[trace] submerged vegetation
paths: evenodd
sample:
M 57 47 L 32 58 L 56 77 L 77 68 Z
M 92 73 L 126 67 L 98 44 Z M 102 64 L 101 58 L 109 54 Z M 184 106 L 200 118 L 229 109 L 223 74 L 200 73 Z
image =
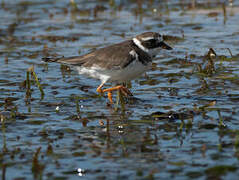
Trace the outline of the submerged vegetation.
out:
M 1 0 L 0 5 L 1 24 L 0 29 L 0 93 L 1 148 L 0 155 L 0 169 L 2 179 L 74 179 L 80 176 L 90 179 L 145 179 L 190 179 L 194 178 L 207 179 L 236 179 L 238 175 L 239 145 L 238 103 L 239 99 L 239 68 L 238 29 L 236 24 L 239 20 L 239 3 L 235 1 L 222 2 L 218 0 L 202 1 L 181 1 L 171 0 L 167 1 L 145 0 L 134 1 L 102 0 L 94 0 L 90 2 L 82 0 L 48 1 L 35 0 L 7 1 Z M 135 96 L 126 99 L 120 92 L 114 94 L 114 106 L 109 106 L 106 99 L 96 93 L 98 81 L 84 76 L 80 76 L 70 66 L 41 62 L 42 57 L 65 57 L 84 54 L 95 49 L 130 38 L 143 31 L 160 31 L 166 42 L 175 48 L 172 52 L 161 51 L 154 62 L 151 71 L 127 85 Z

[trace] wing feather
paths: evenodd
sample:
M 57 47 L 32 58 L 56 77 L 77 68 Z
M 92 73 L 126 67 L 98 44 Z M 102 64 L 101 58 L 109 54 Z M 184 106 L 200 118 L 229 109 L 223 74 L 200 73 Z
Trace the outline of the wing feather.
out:
M 132 40 L 128 40 L 120 43 L 105 47 L 81 56 L 66 57 L 56 59 L 46 58 L 42 59 L 50 62 L 57 62 L 69 65 L 79 66 L 90 67 L 94 66 L 99 67 L 106 69 L 121 69 L 125 67 L 137 59 L 136 54 L 140 55 L 139 56 L 138 60 L 142 62 L 143 64 L 147 64 L 147 62 L 151 61 L 151 57 L 137 47 L 133 44 Z M 136 52 L 134 54 L 130 53 L 132 50 Z
M 114 69 L 123 68 L 134 60 L 134 58 L 129 52 L 133 49 L 130 45 L 130 41 L 124 41 L 124 42 L 117 44 L 105 47 L 89 53 L 82 56 L 69 57 L 65 58 L 61 58 L 56 61 L 57 62 L 66 64 L 71 65 L 77 65 L 87 67 L 95 66 L 107 69 Z

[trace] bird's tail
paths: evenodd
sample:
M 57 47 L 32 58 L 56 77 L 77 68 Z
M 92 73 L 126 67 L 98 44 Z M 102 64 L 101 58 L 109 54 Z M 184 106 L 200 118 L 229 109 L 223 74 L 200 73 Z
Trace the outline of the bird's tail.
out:
M 63 58 L 53 58 L 49 57 L 45 57 L 41 59 L 45 62 L 56 62 L 61 59 Z

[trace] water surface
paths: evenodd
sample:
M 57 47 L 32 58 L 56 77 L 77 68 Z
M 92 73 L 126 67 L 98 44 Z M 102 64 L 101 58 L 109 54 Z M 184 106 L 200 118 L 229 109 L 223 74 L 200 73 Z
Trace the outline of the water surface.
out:
M 238 2 L 221 4 L 221 1 L 197 1 L 196 5 L 189 1 L 100 1 L 75 1 L 75 5 L 68 1 L 7 1 L 1 0 L 0 19 L 0 85 L 1 143 L 0 164 L 2 179 L 142 179 L 204 179 L 209 178 L 234 179 L 238 177 L 239 137 L 238 109 L 239 105 L 238 79 L 239 67 L 239 27 L 239 6 Z M 136 99 L 127 101 L 124 111 L 119 105 L 118 111 L 107 105 L 107 98 L 98 96 L 96 89 L 100 82 L 85 76 L 79 76 L 74 69 L 54 63 L 44 63 L 42 57 L 56 57 L 81 55 L 95 49 L 125 40 L 145 31 L 155 31 L 165 35 L 165 40 L 175 49 L 171 51 L 161 51 L 155 60 L 153 69 L 132 83 L 132 91 Z M 30 94 L 27 93 L 27 70 L 33 66 L 45 95 L 42 95 L 34 79 L 31 80 Z M 205 56 L 211 47 L 217 53 L 216 57 Z M 78 173 L 77 168 L 83 169 Z

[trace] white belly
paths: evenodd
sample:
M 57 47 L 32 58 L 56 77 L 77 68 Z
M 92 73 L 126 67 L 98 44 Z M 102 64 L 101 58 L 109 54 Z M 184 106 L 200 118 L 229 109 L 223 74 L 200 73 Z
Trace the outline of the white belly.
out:
M 136 60 L 135 60 L 126 67 L 122 69 L 115 69 L 109 70 L 103 69 L 99 67 L 93 66 L 95 67 L 89 68 L 81 67 L 77 67 L 79 74 L 86 74 L 94 78 L 99 79 L 104 83 L 107 82 L 113 82 L 120 83 L 129 81 L 137 78 L 141 75 L 147 71 L 151 68 L 152 63 L 148 63 L 147 65 L 143 65 L 140 61 Z
M 148 63 L 147 66 L 142 64 L 140 61 L 136 60 L 123 69 L 113 71 L 113 72 L 109 81 L 113 82 L 115 81 L 120 83 L 122 82 L 126 82 L 137 78 L 150 69 L 151 69 L 151 67 L 152 63 Z

